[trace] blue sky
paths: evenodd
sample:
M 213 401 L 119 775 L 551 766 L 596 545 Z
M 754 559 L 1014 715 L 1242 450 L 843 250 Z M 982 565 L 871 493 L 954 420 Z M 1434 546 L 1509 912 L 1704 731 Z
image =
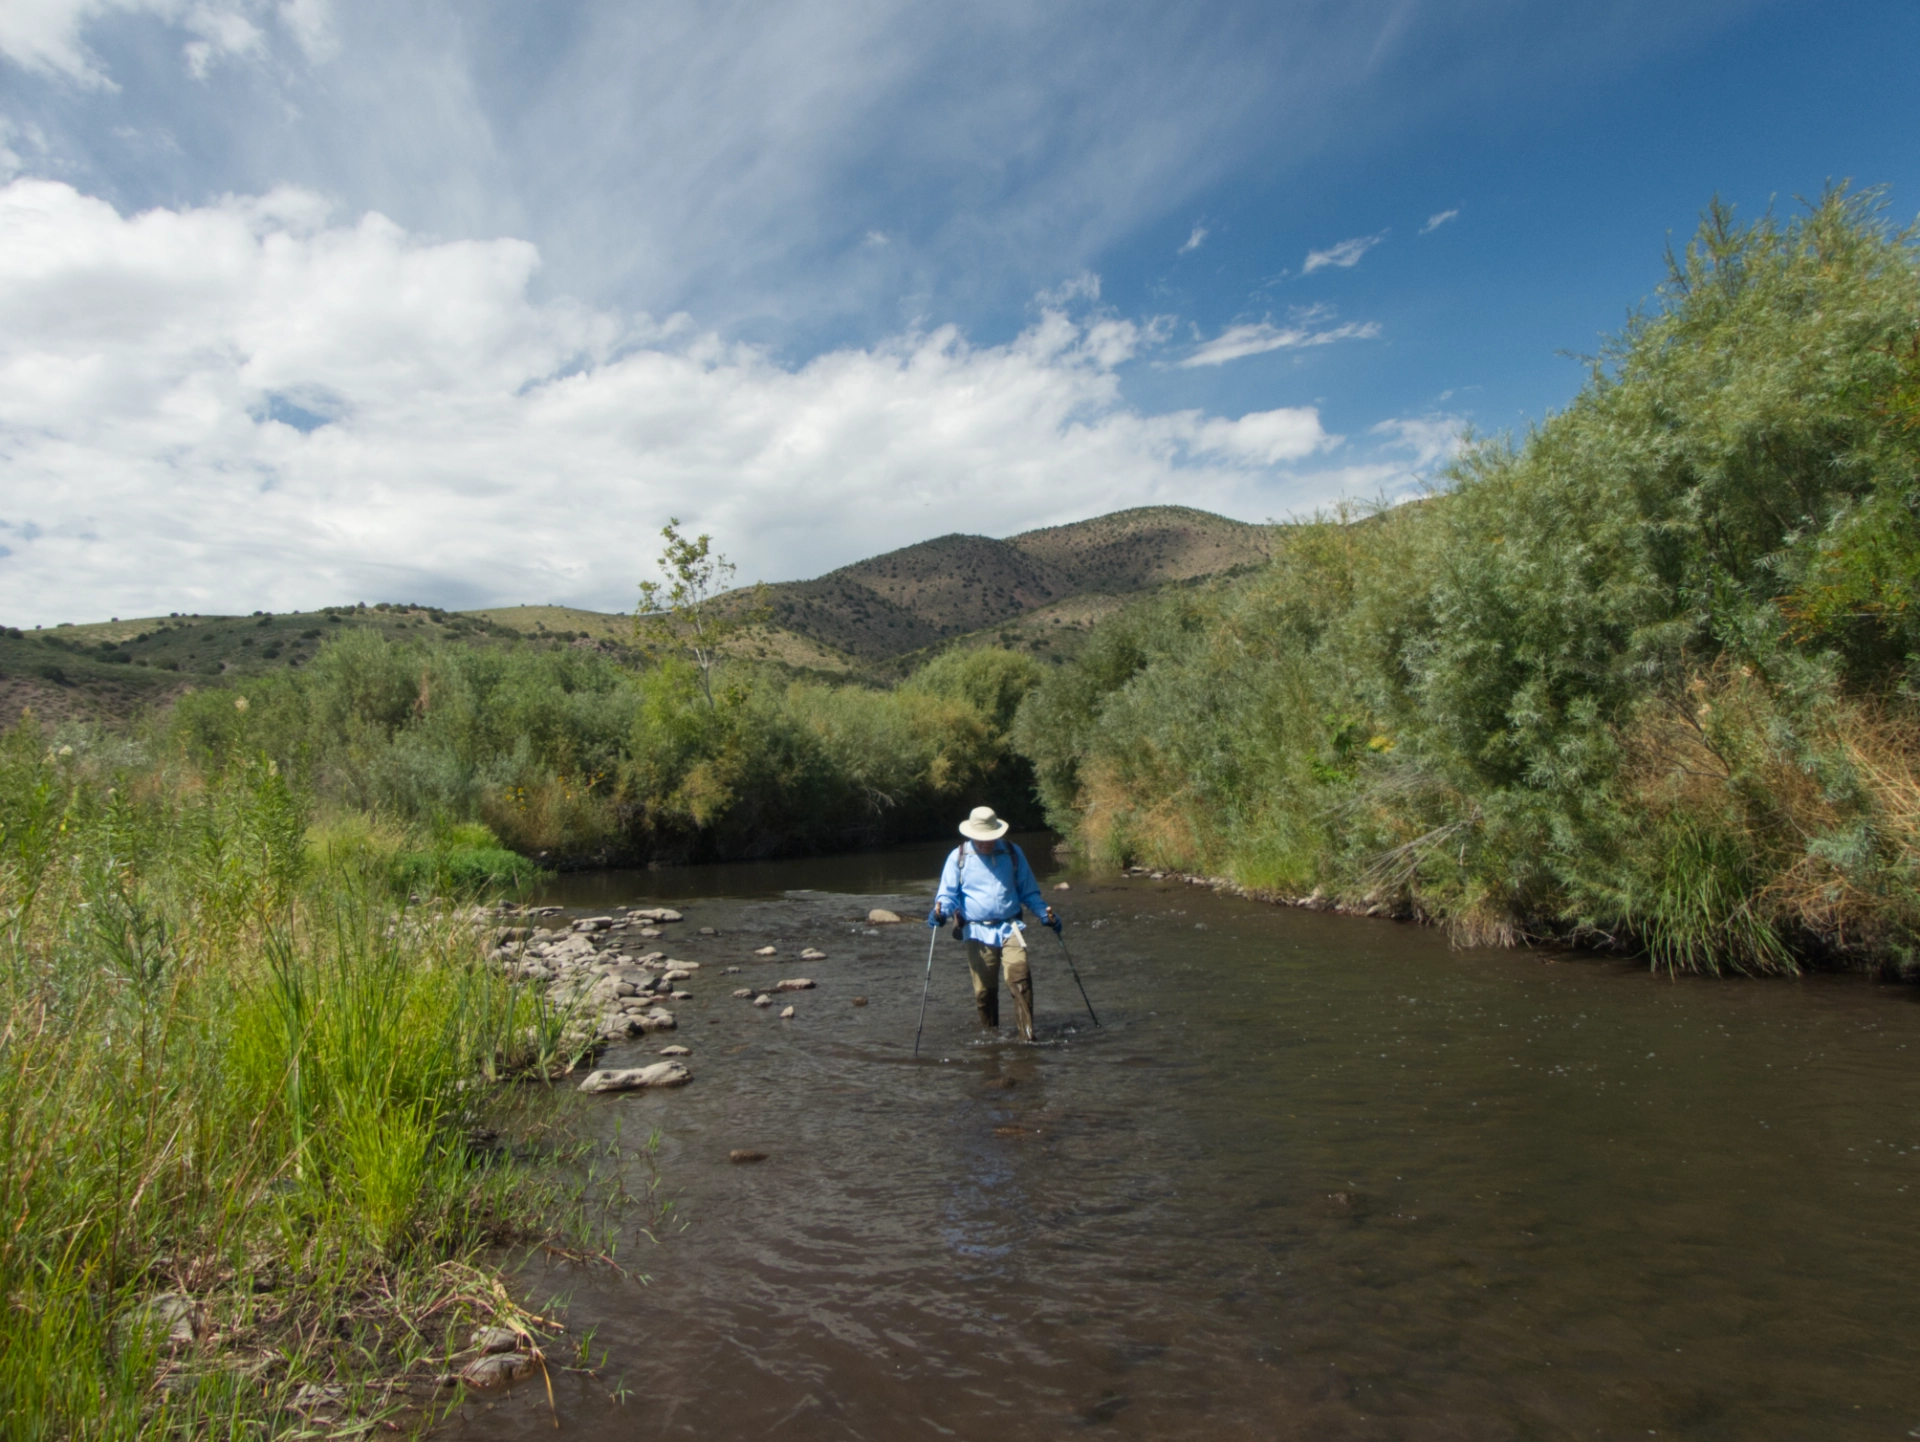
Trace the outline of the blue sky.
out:
M 1752 215 L 1841 178 L 1886 186 L 1895 217 L 1920 211 L 1918 8 L 1908 4 L 1624 3 L 907 4 L 355 3 L 351 0 L 13 0 L 0 16 L 0 614 L 14 624 L 181 610 L 248 610 L 387 598 L 465 605 L 547 600 L 623 609 L 668 514 L 713 530 L 747 576 L 796 577 L 955 528 L 1001 534 L 1131 505 L 1179 500 L 1258 520 L 1421 487 L 1463 430 L 1518 429 L 1574 394 L 1585 353 L 1661 280 L 1661 252 L 1717 193 Z

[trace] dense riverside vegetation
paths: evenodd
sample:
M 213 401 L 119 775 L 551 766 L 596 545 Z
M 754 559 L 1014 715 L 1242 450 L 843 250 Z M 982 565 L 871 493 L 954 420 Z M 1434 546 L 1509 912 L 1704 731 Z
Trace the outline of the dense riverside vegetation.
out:
M 1407 908 L 1446 919 L 1468 940 L 1570 937 L 1642 949 L 1661 967 L 1789 972 L 1813 958 L 1909 969 L 1920 963 L 1920 383 L 1920 269 L 1912 233 L 1887 227 L 1870 197 L 1831 194 L 1792 222 L 1743 225 L 1715 207 L 1651 307 L 1608 346 L 1576 401 L 1523 438 L 1471 444 L 1439 495 L 1380 514 L 1298 527 L 1267 570 L 1245 581 L 1147 603 L 1101 625 L 1080 660 L 1046 680 L 1021 713 L 1015 739 L 1034 761 L 1050 816 L 1095 855 L 1226 875 L 1253 888 Z
M 503 1124 L 498 1078 L 552 1069 L 561 1021 L 484 959 L 484 936 L 455 908 L 398 907 L 382 854 L 338 835 L 317 844 L 302 791 L 267 757 L 239 754 L 209 773 L 147 760 L 137 744 L 99 732 L 55 745 L 29 719 L 0 737 L 0 1247 L 0 1431 L 14 1438 L 261 1435 L 311 1428 L 313 1416 L 371 1418 L 403 1401 L 370 1383 L 427 1380 L 476 1319 L 522 1319 L 478 1259 L 487 1248 L 555 1226 L 565 1211 L 558 1173 L 474 1144 L 482 1120 Z
M 1031 807 L 1032 773 L 1006 740 L 1012 717 L 1041 668 L 1032 658 L 996 651 L 967 651 L 940 658 L 891 691 L 790 680 L 775 669 L 729 664 L 709 701 L 692 667 L 676 660 L 638 670 L 593 650 L 513 650 L 391 640 L 370 632 L 350 632 L 329 644 L 303 669 L 183 696 L 153 744 L 215 771 L 244 756 L 264 753 L 317 797 L 330 825 L 354 831 L 379 818 L 418 851 L 455 860 L 446 843 L 489 833 L 517 852 L 556 865 L 579 860 L 674 861 L 852 848 L 927 834 L 983 799 L 1016 814 Z

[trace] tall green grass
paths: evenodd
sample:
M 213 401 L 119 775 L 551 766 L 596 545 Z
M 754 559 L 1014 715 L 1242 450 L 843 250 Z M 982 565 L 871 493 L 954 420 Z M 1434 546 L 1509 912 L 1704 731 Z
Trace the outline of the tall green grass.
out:
M 1054 821 L 1095 855 L 1217 873 L 1288 895 L 1312 890 L 1443 918 L 1470 942 L 1570 936 L 1641 950 L 1661 967 L 1779 972 L 1819 959 L 1901 968 L 1920 958 L 1920 704 L 1920 480 L 1920 263 L 1913 233 L 1886 225 L 1874 197 L 1832 193 L 1791 221 L 1742 224 L 1715 206 L 1653 303 L 1604 349 L 1578 399 L 1523 437 L 1471 443 L 1435 496 L 1379 514 L 1340 516 L 1294 528 L 1269 568 L 1242 581 L 1146 603 L 1102 624 L 1079 661 L 1047 679 L 1028 699 L 1014 729 Z
M 469 1144 L 494 1095 L 486 1082 L 539 1067 L 559 1028 L 484 959 L 480 934 L 464 914 L 398 905 L 378 851 L 309 838 L 310 803 L 275 762 L 236 751 L 212 774 L 129 765 L 117 742 L 51 741 L 29 722 L 0 736 L 0 1333 L 0 1432 L 19 1438 L 293 1434 L 308 1423 L 286 1408 L 306 1383 L 350 1384 L 345 1409 L 366 1419 L 392 1403 L 372 1382 L 411 1375 L 457 1340 L 447 1327 L 496 1303 L 465 1266 L 482 1251 L 536 1227 L 556 1199 L 551 1177 Z M 203 1319 L 200 1341 L 173 1349 L 152 1299 L 171 1293 Z

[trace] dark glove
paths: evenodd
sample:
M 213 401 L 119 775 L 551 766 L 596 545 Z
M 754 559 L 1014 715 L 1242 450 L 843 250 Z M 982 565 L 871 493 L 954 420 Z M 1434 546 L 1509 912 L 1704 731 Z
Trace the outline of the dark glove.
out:
M 940 908 L 936 905 L 928 915 L 926 923 L 930 929 L 935 929 L 940 925 L 943 918 Z
M 1046 918 L 1043 924 L 1054 931 L 1058 937 L 1062 933 L 1063 925 L 1062 919 L 1049 908 Z

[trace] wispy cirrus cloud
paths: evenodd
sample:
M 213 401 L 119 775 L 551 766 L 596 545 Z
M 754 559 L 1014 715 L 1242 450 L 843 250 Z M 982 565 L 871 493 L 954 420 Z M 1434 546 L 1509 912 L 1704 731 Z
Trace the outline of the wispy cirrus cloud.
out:
M 1304 262 L 1303 275 L 1326 267 L 1353 268 L 1368 251 L 1384 241 L 1387 231 L 1378 234 L 1347 239 L 1323 250 L 1310 251 Z
M 83 31 L 114 14 L 148 14 L 192 36 L 181 45 L 187 73 L 195 80 L 205 80 L 215 64 L 225 59 L 260 58 L 267 50 L 267 34 L 255 20 L 272 10 L 309 59 L 323 60 L 337 53 L 330 0 L 281 0 L 277 7 L 262 0 L 11 0 L 0 6 L 0 54 L 28 70 L 59 77 L 88 90 L 117 91 L 119 87 L 84 43 Z
M 1460 213 L 1459 208 L 1451 208 L 1431 215 L 1419 231 L 1419 235 L 1426 235 L 1457 218 Z
M 1218 366 L 1234 360 L 1278 350 L 1319 346 L 1352 339 L 1371 339 L 1380 334 L 1378 322 L 1349 322 L 1334 326 L 1316 326 L 1329 315 L 1327 309 L 1316 307 L 1300 313 L 1287 326 L 1277 326 L 1267 321 L 1230 326 L 1218 336 L 1203 343 L 1176 364 L 1183 369 Z
M 1207 226 L 1195 224 L 1189 237 L 1179 248 L 1177 254 L 1184 255 L 1197 250 L 1203 244 L 1210 232 Z
M 1414 455 L 1413 470 L 1425 473 L 1454 459 L 1466 445 L 1469 424 L 1463 415 L 1436 413 L 1422 416 L 1397 418 L 1374 425 L 1369 433 L 1381 437 L 1391 437 L 1390 446 L 1412 451 Z

